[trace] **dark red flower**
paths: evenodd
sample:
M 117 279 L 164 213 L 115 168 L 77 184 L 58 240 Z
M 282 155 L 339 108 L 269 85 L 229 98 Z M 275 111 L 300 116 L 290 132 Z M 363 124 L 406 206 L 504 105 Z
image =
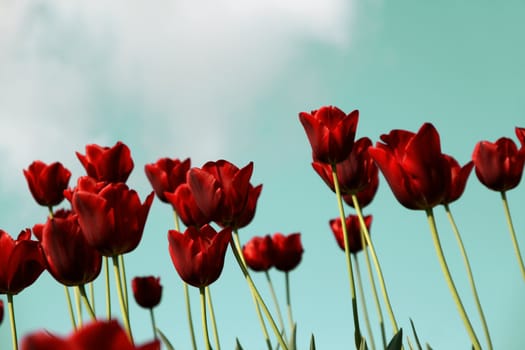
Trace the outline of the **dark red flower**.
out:
M 183 162 L 178 159 L 162 158 L 155 163 L 145 165 L 145 173 L 153 188 L 158 198 L 166 204 L 168 201 L 165 195 L 165 192 L 173 193 L 178 187 L 186 181 L 186 174 L 190 168 L 191 162 L 189 158 L 185 159 Z
M 378 189 L 379 183 L 379 177 L 377 172 L 376 175 L 372 176 L 370 184 L 362 190 L 357 193 L 356 195 L 360 208 L 363 208 L 369 205 L 375 197 Z M 353 201 L 352 199 L 352 195 L 343 195 L 343 199 L 349 206 L 354 207 Z
M 404 206 L 410 209 L 429 209 L 441 203 L 450 189 L 450 172 L 447 159 L 441 151 L 439 134 L 432 124 L 426 122 L 416 134 L 403 130 L 392 130 L 388 135 L 381 135 L 381 139 L 384 143 L 377 142 L 376 147 L 369 148 L 369 153 L 376 162 L 385 177 L 398 201 Z
M 195 199 L 191 190 L 187 184 L 182 184 L 176 189 L 174 193 L 166 192 L 165 193 L 166 198 L 182 221 L 187 226 L 193 226 L 200 227 L 211 222 L 212 219 L 204 214 L 197 205 Z
M 175 268 L 182 280 L 191 285 L 197 287 L 204 287 L 216 281 L 222 272 L 226 250 L 231 237 L 231 228 L 226 228 L 217 233 L 210 225 L 205 225 L 199 229 L 195 227 L 188 227 L 183 234 L 175 230 L 168 231 L 169 249 L 170 255 Z
M 525 148 L 523 147 L 519 151 L 514 141 L 503 136 L 494 143 L 486 141 L 481 141 L 476 145 L 472 155 L 472 159 L 475 167 L 475 172 L 480 182 L 490 189 L 497 191 L 506 191 L 515 188 L 519 183 L 521 179 L 523 171 L 525 159 Z M 520 135 L 519 129 L 516 134 Z
M 110 257 L 129 252 L 135 249 L 141 240 L 146 219 L 154 197 L 154 192 L 150 193 L 142 204 L 138 195 L 134 190 L 130 190 L 125 183 L 110 183 L 98 193 L 94 193 L 86 191 L 76 191 L 73 195 L 72 202 L 73 208 L 78 217 L 78 221 L 88 243 L 99 251 L 102 255 Z
M 91 350 L 95 349 L 100 350 L 160 350 L 160 342 L 156 340 L 141 346 L 134 346 L 125 331 L 115 319 L 108 321 L 95 321 L 75 331 L 67 338 L 58 337 L 46 331 L 41 331 L 30 334 L 23 339 L 21 345 L 21 350 Z
M 43 228 L 41 243 L 43 251 L 47 264 L 47 269 L 56 280 L 62 284 L 68 286 L 78 286 L 92 281 L 100 274 L 102 259 L 100 253 L 88 244 L 81 230 L 77 220 L 77 215 L 71 213 L 65 217 L 56 217 L 47 220 Z
M 37 239 L 38 241 L 42 242 L 43 231 L 45 224 L 46 223 L 37 223 L 31 229 L 33 234 Z M 53 217 L 56 218 L 68 218 L 72 213 L 72 211 L 67 209 L 62 209 L 62 208 L 53 212 Z
M 250 268 L 255 271 L 266 271 L 270 269 L 273 265 L 274 261 L 274 252 L 273 243 L 272 239 L 270 235 L 267 235 L 263 237 L 256 236 L 251 239 L 243 246 L 242 251 L 246 264 Z
M 358 121 L 359 113 L 357 109 L 347 115 L 343 111 L 336 107 L 332 106 L 325 106 L 310 113 L 302 112 L 299 114 L 299 118 L 304 128 L 312 148 L 314 161 L 331 164 L 340 162 L 347 158 L 351 151 L 353 146 Z
M 77 185 L 73 188 L 69 188 L 64 191 L 64 195 L 67 200 L 71 203 L 74 192 L 79 191 L 84 191 L 93 193 L 97 193 L 101 191 L 107 184 L 106 182 L 99 181 L 89 176 L 82 176 L 77 179 Z
M 31 240 L 31 231 L 27 229 L 19 234 L 18 238 L 15 240 L 6 232 L 0 229 L 0 294 L 10 294 L 15 295 L 36 281 L 45 268 L 45 263 L 40 244 L 39 242 Z
M 359 219 L 357 215 L 348 215 L 345 220 L 347 228 L 348 236 L 349 242 L 348 240 L 349 248 L 350 252 L 355 254 L 363 249 Z M 343 251 L 345 251 L 343 230 L 340 217 L 329 221 L 329 223 L 335 238 L 339 246 Z M 372 221 L 372 215 L 364 216 L 365 223 L 369 233 Z
M 86 153 L 84 156 L 78 152 L 75 153 L 87 172 L 87 175 L 99 181 L 110 182 L 126 182 L 134 166 L 134 165 L 129 148 L 123 143 L 119 141 L 112 147 L 104 147 L 94 144 L 90 144 L 85 147 Z
M 46 163 L 37 160 L 30 165 L 27 170 L 22 170 L 27 181 L 30 191 L 37 203 L 43 206 L 50 207 L 57 205 L 64 199 L 63 191 L 67 188 L 71 173 L 68 169 L 67 169 L 59 162 L 55 162 L 48 165 Z
M 294 269 L 300 262 L 302 258 L 303 250 L 300 233 L 295 233 L 285 236 L 280 233 L 275 233 L 272 238 L 274 250 L 274 264 L 275 268 L 281 271 L 287 272 Z
M 451 203 L 455 201 L 463 194 L 466 184 L 468 178 L 474 165 L 472 161 L 470 161 L 462 167 L 459 164 L 454 158 L 448 155 L 444 155 L 449 164 L 449 168 L 451 173 L 451 180 L 450 187 L 445 196 L 442 202 L 443 204 L 447 204 Z
M 134 277 L 131 284 L 134 297 L 138 305 L 142 307 L 151 309 L 159 304 L 161 299 L 162 293 L 162 286 L 160 283 L 160 278 L 152 276 L 147 276 L 143 277 Z
M 262 185 L 253 187 L 250 181 L 253 170 L 253 161 L 241 169 L 226 160 L 219 160 L 219 161 L 206 163 L 201 169 L 197 168 L 193 168 L 188 171 L 187 182 L 197 205 L 206 216 L 211 218 L 222 227 L 231 227 L 235 229 L 243 227 L 249 224 L 255 215 L 256 203 L 262 189 Z

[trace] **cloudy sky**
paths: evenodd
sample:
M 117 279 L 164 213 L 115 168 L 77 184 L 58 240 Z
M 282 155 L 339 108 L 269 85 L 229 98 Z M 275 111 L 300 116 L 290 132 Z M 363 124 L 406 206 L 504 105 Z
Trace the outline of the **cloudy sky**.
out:
M 343 257 L 330 234 L 327 221 L 338 214 L 334 198 L 311 169 L 310 149 L 296 114 L 333 103 L 346 111 L 360 109 L 359 135 L 374 139 L 396 127 L 416 131 L 424 121 L 430 121 L 440 130 L 444 150 L 466 163 L 476 142 L 514 136 L 514 126 L 525 126 L 525 50 L 522 43 L 524 4 L 512 0 L 503 7 L 487 2 L 426 4 L 407 0 L 389 3 L 378 0 L 355 1 L 199 0 L 122 1 L 0 0 L 0 181 L 0 227 L 13 235 L 45 219 L 45 209 L 34 204 L 21 171 L 34 160 L 60 161 L 78 177 L 83 173 L 75 154 L 91 142 L 110 146 L 120 139 L 131 147 L 136 166 L 129 183 L 145 197 L 150 189 L 143 172 L 144 165 L 164 156 L 190 158 L 196 167 L 208 160 L 225 158 L 240 166 L 255 161 L 254 183 L 264 185 L 255 220 L 240 235 L 245 240 L 256 234 L 302 232 L 305 249 L 304 260 L 291 278 L 300 345 L 304 348 L 312 332 L 317 336 L 319 348 L 340 348 L 351 341 L 351 312 Z M 407 332 L 410 317 L 416 322 L 420 337 L 436 348 L 466 348 L 469 342 L 440 271 L 423 214 L 401 208 L 384 181 L 374 202 L 367 210 L 374 215 L 373 232 L 398 321 Z M 525 342 L 520 325 L 524 323 L 525 290 L 517 268 L 498 195 L 485 190 L 473 175 L 462 199 L 453 206 L 471 258 L 495 347 L 513 349 Z M 158 311 L 159 325 L 181 350 L 189 347 L 180 283 L 168 257 L 166 231 L 173 226 L 170 208 L 155 201 L 148 221 L 142 245 L 127 258 L 129 274 L 160 274 L 166 290 Z M 223 276 L 212 288 L 224 348 L 231 348 L 236 335 L 249 349 L 261 347 L 262 341 L 248 291 L 232 258 L 228 255 Z M 64 334 L 70 331 L 62 291 L 46 273 L 34 285 L 16 297 L 20 335 L 43 327 Z M 483 337 L 458 252 L 442 210 L 436 210 L 447 257 L 479 337 Z M 525 241 L 524 190 L 520 187 L 508 194 L 519 238 Z M 132 320 L 137 338 L 145 341 L 151 335 L 146 312 L 132 308 Z M 0 347 L 10 346 L 7 322 L 0 326 Z M 283 276 L 274 274 L 278 286 Z M 257 280 L 264 291 L 264 278 Z

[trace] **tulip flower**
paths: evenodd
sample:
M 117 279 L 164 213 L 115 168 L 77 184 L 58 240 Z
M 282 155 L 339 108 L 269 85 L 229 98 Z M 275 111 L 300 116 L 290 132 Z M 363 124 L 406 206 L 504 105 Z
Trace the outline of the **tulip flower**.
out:
M 448 162 L 451 174 L 451 181 L 449 189 L 446 194 L 444 199 L 442 200 L 442 204 L 447 204 L 451 203 L 455 201 L 461 196 L 464 191 L 468 177 L 469 176 L 474 165 L 472 161 L 469 162 L 462 167 L 459 164 L 454 158 L 448 155 L 444 155 Z
M 67 286 L 79 286 L 93 281 L 99 274 L 101 270 L 102 258 L 99 252 L 90 246 L 87 242 L 81 230 L 77 220 L 77 215 L 70 213 L 65 217 L 56 216 L 47 220 L 46 224 L 43 226 L 41 242 L 43 251 L 47 264 L 47 268 L 51 275 L 60 283 Z
M 36 281 L 36 280 L 45 269 L 45 263 L 40 244 L 39 242 L 31 240 L 31 231 L 28 228 L 20 233 L 15 241 L 7 232 L 0 230 L 0 294 L 8 294 L 15 295 Z
M 272 240 L 274 248 L 274 264 L 275 268 L 281 271 L 286 272 L 293 270 L 300 262 L 302 258 L 303 250 L 300 233 L 295 233 L 285 236 L 280 233 L 276 233 L 272 236 Z
M 382 135 L 381 139 L 384 143 L 378 142 L 375 147 L 369 148 L 369 152 L 379 167 L 390 186 L 397 200 L 404 206 L 410 209 L 421 210 L 429 209 L 441 203 L 445 198 L 450 186 L 450 171 L 447 159 L 441 151 L 440 141 L 438 132 L 432 124 L 426 122 L 416 134 L 403 130 L 392 130 L 388 135 Z
M 94 247 L 104 256 L 111 257 L 126 253 L 135 249 L 141 240 L 146 219 L 154 197 L 154 192 L 150 193 L 142 204 L 139 196 L 134 190 L 130 190 L 124 183 L 110 183 L 98 193 L 94 193 L 86 191 L 75 191 L 72 198 L 73 211 L 78 215 L 78 222 L 88 244 Z
M 155 163 L 145 165 L 145 173 L 155 192 L 158 198 L 165 203 L 169 202 L 165 196 L 165 192 L 173 193 L 180 185 L 185 183 L 186 179 L 186 174 L 190 168 L 191 162 L 189 158 L 185 159 L 183 162 L 178 159 L 162 158 Z
M 358 216 L 354 215 L 350 215 L 345 219 L 346 223 L 348 235 L 348 239 L 349 249 L 351 253 L 355 254 L 363 249 L 363 242 L 361 238 L 361 231 Z M 336 218 L 329 221 L 329 223 L 335 238 L 340 248 L 344 251 L 345 249 L 343 231 L 340 218 Z M 372 220 L 372 215 L 364 216 L 365 223 L 369 233 Z
M 63 192 L 67 188 L 71 173 L 70 171 L 63 166 L 59 161 L 48 165 L 41 161 L 36 160 L 30 165 L 27 170 L 22 170 L 26 179 L 32 195 L 38 204 L 48 207 L 51 207 L 60 204 L 64 198 Z
M 523 171 L 525 159 L 525 147 L 519 150 L 514 142 L 508 138 L 504 137 L 499 139 L 494 143 L 486 141 L 481 141 L 476 145 L 472 155 L 472 159 L 475 167 L 475 172 L 480 182 L 488 188 L 492 190 L 501 192 L 515 188 L 519 183 L 521 179 Z M 520 136 L 520 130 L 515 132 Z
M 196 201 L 190 188 L 187 184 L 182 184 L 176 189 L 174 193 L 165 192 L 165 197 L 172 206 L 182 221 L 187 226 L 193 226 L 200 227 L 211 222 L 212 218 L 205 215 L 197 205 Z
M 226 160 L 219 160 L 219 161 L 206 163 L 201 169 L 197 168 L 190 169 L 187 176 L 187 182 L 197 205 L 206 216 L 210 217 L 222 227 L 231 227 L 236 230 L 249 224 L 255 215 L 256 203 L 262 189 L 262 185 L 253 187 L 250 180 L 253 170 L 253 161 L 241 169 Z
M 199 288 L 207 286 L 217 280 L 221 273 L 223 268 L 225 255 L 228 244 L 231 238 L 231 228 L 226 228 L 217 233 L 210 225 L 205 225 L 199 229 L 195 227 L 188 227 L 184 233 L 173 230 L 168 231 L 169 249 L 170 255 L 175 268 L 182 280 L 191 285 Z
M 134 297 L 138 305 L 142 306 L 141 307 L 150 309 L 158 305 L 160 302 L 162 294 L 162 286 L 160 283 L 160 277 L 146 276 L 144 277 L 136 277 L 133 279 L 131 284 Z
M 101 191 L 107 184 L 106 182 L 99 181 L 89 176 L 82 176 L 77 179 L 77 185 L 73 188 L 69 188 L 64 191 L 64 195 L 67 200 L 71 203 L 74 192 L 79 191 L 84 191 L 93 193 L 97 193 Z
M 311 112 L 312 113 L 300 112 L 299 118 L 304 128 L 312 148 L 313 156 L 314 161 L 331 164 L 339 163 L 347 158 L 353 147 L 359 114 L 357 110 L 352 111 L 348 115 L 338 108 L 333 106 L 325 106 Z
M 87 145 L 85 148 L 87 154 L 83 155 L 78 152 L 76 154 L 86 171 L 87 175 L 99 181 L 110 182 L 126 182 L 134 166 L 134 165 L 129 148 L 123 143 L 119 141 L 112 147 L 104 147 L 94 144 Z
M 160 342 L 156 340 L 141 346 L 135 346 L 129 338 L 127 334 L 115 319 L 108 321 L 95 321 L 75 331 L 66 338 L 56 336 L 46 331 L 41 331 L 33 333 L 25 337 L 22 341 L 21 350 L 91 350 L 95 349 L 100 350 L 160 350 Z
M 255 271 L 266 271 L 270 269 L 273 265 L 274 261 L 274 253 L 273 242 L 271 236 L 267 235 L 263 237 L 256 236 L 251 239 L 243 246 L 242 251 L 246 264 L 250 268 Z
M 356 193 L 355 196 L 356 196 L 361 209 L 369 205 L 375 197 L 378 189 L 379 183 L 379 177 L 377 172 L 372 178 L 372 180 L 369 185 L 362 190 Z M 354 208 L 354 205 L 351 194 L 347 194 L 342 196 L 344 201 L 350 206 Z

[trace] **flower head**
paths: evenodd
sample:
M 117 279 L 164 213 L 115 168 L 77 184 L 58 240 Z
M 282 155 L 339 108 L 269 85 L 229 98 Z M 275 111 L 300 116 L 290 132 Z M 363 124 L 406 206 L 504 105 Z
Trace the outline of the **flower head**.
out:
M 160 283 L 160 278 L 152 276 L 147 276 L 143 277 L 134 277 L 131 284 L 134 297 L 138 305 L 144 308 L 152 308 L 158 305 L 160 302 L 162 294 L 162 286 Z
M 275 268 L 281 271 L 286 272 L 293 270 L 301 261 L 304 250 L 301 241 L 300 233 L 294 233 L 286 236 L 280 233 L 275 233 L 272 237 L 274 249 L 274 264 Z
M 189 186 L 186 183 L 179 186 L 174 193 L 165 192 L 165 197 L 171 205 L 182 221 L 187 226 L 193 226 L 200 227 L 211 222 L 213 218 L 206 216 L 198 206 L 196 202 L 193 194 Z
M 63 192 L 67 188 L 71 173 L 68 169 L 67 169 L 59 162 L 52 163 L 48 165 L 41 161 L 36 160 L 26 170 L 22 170 L 27 181 L 30 191 L 37 203 L 43 206 L 51 207 L 60 204 L 64 198 Z
M 117 182 L 126 182 L 134 166 L 134 165 L 129 148 L 123 143 L 119 141 L 112 147 L 105 147 L 94 144 L 87 145 L 85 148 L 87 154 L 83 155 L 78 152 L 75 153 L 89 176 L 99 181 L 116 183 Z
M 256 236 L 249 240 L 242 248 L 242 252 L 246 263 L 248 267 L 255 271 L 267 271 L 273 266 L 274 262 L 274 250 L 273 243 L 272 239 L 270 235 L 267 235 L 263 237 Z
M 186 179 L 186 174 L 190 168 L 191 162 L 189 158 L 182 161 L 178 159 L 162 158 L 155 163 L 145 165 L 145 172 L 158 198 L 166 204 L 168 201 L 165 195 L 165 192 L 173 193 L 180 185 L 185 183 Z
M 462 167 L 459 164 L 454 158 L 448 155 L 444 155 L 448 162 L 451 176 L 451 181 L 449 189 L 446 194 L 442 202 L 444 204 L 448 204 L 455 201 L 463 194 L 466 184 L 468 178 L 474 165 L 472 161 L 470 161 Z
M 360 225 L 358 216 L 354 215 L 350 215 L 345 219 L 348 235 L 348 240 L 349 248 L 350 252 L 355 254 L 362 250 L 363 248 Z M 343 229 L 340 218 L 329 220 L 329 224 L 331 228 L 335 238 L 339 246 L 343 251 L 345 250 Z M 372 221 L 372 215 L 364 216 L 365 223 L 368 230 L 370 233 L 370 228 Z
M 302 112 L 299 114 L 299 118 L 304 128 L 310 143 L 312 149 L 314 161 L 331 164 L 338 163 L 347 158 L 351 151 L 353 146 L 358 120 L 359 113 L 356 109 L 347 115 L 339 108 L 332 106 L 325 106 L 310 113 Z

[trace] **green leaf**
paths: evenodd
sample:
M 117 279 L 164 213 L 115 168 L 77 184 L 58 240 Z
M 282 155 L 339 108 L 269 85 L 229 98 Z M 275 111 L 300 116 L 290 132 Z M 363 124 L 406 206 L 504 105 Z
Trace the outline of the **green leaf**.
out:
M 236 338 L 236 345 L 235 350 L 243 350 L 243 349 L 240 343 L 238 338 Z
M 411 327 L 419 350 L 422 350 L 422 347 L 420 342 L 416 331 L 415 326 L 412 319 L 410 318 Z
M 297 324 L 294 324 L 294 326 L 291 333 L 289 343 L 289 350 L 296 350 L 297 346 L 296 345 L 296 338 Z
M 313 333 L 312 333 L 310 341 L 310 350 L 316 350 L 315 341 Z
M 426 346 L 427 350 L 433 350 L 431 346 L 427 343 L 426 342 Z
M 389 343 L 387 347 L 387 350 L 401 350 L 403 343 L 402 344 L 403 338 L 402 329 L 400 329 L 397 334 L 394 335 L 394 336 Z
M 366 350 L 368 349 L 366 343 L 366 339 L 363 337 L 361 337 L 361 341 L 360 343 L 359 350 Z
M 173 346 L 163 332 L 158 328 L 156 328 L 156 331 L 159 336 L 161 340 L 164 344 L 167 350 L 175 350 Z

